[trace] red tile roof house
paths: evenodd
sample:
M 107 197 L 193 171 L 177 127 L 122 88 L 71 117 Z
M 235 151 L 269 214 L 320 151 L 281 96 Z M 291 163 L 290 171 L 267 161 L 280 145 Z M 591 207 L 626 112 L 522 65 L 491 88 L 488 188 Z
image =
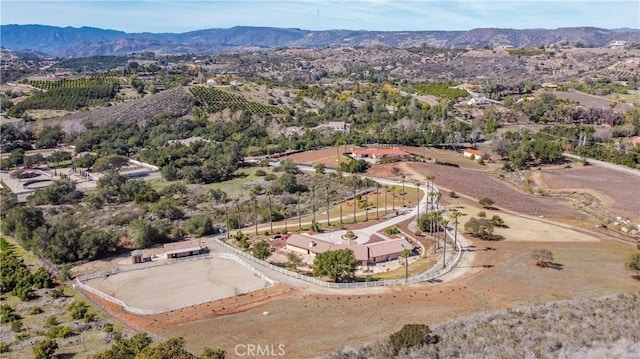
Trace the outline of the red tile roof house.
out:
M 365 149 L 357 149 L 352 152 L 352 156 L 356 159 L 362 159 L 366 160 L 370 162 L 377 163 L 382 160 L 386 159 L 411 160 L 412 156 L 407 152 L 403 150 L 396 148 L 386 148 L 382 149 L 374 148 L 367 148 Z
M 465 149 L 463 153 L 464 157 L 468 158 L 472 158 L 476 160 L 481 160 L 479 159 L 485 160 L 489 158 L 489 156 L 485 153 L 481 151 L 473 149 L 467 148 L 469 149 Z
M 204 249 L 201 245 L 199 241 L 195 240 L 189 240 L 191 241 L 186 241 L 171 243 L 164 244 L 164 249 L 166 253 L 167 258 L 176 258 L 200 254 L 204 252 Z
M 347 244 L 338 244 L 299 234 L 292 234 L 286 241 L 285 249 L 314 257 L 318 254 L 332 250 L 347 249 L 351 249 L 354 253 L 356 260 L 360 262 L 362 266 L 385 262 L 397 259 L 404 248 L 412 249 L 414 246 L 404 239 L 391 239 L 372 243 L 345 245 Z

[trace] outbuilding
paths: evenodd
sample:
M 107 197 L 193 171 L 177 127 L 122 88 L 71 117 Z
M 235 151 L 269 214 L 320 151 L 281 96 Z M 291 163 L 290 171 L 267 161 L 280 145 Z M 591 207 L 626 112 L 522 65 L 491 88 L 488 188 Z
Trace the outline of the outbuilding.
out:
M 190 240 L 186 241 L 171 243 L 164 244 L 164 248 L 166 255 L 168 259 L 172 258 L 176 258 L 183 257 L 200 254 L 204 252 L 204 249 L 201 245 L 198 240 Z

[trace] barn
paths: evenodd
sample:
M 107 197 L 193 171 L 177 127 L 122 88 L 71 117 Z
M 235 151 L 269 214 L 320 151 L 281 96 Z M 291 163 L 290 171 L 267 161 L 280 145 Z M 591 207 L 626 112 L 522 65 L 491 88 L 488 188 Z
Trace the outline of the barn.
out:
M 190 240 L 186 241 L 171 243 L 164 244 L 164 248 L 166 255 L 168 259 L 172 258 L 176 258 L 189 256 L 204 253 L 204 249 L 198 240 Z

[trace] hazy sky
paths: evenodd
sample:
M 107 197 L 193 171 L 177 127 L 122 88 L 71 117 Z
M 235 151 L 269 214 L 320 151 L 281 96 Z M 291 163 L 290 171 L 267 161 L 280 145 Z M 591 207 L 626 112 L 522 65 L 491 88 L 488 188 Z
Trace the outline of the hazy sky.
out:
M 464 30 L 481 27 L 516 28 L 552 28 L 578 26 L 592 26 L 605 28 L 640 27 L 640 0 L 561 1 L 543 0 L 444 0 L 341 0 L 265 0 L 135 1 L 123 0 L 101 1 L 92 0 L 58 1 L 0 0 L 0 18 L 2 24 L 38 24 L 79 27 L 88 26 L 121 30 L 129 32 L 184 32 L 193 30 L 213 28 L 227 28 L 235 26 L 267 26 L 297 28 L 313 30 L 330 29 L 375 30 Z

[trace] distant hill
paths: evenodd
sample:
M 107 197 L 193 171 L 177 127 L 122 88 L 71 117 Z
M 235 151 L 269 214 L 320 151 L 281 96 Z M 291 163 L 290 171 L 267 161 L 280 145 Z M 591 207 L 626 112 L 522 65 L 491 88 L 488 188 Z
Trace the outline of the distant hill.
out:
M 312 31 L 299 29 L 260 27 L 236 27 L 225 29 L 210 29 L 181 33 L 132 33 L 88 27 L 75 28 L 38 25 L 1 25 L 0 32 L 3 47 L 13 50 L 33 50 L 53 56 L 70 57 L 79 57 L 101 55 L 120 55 L 130 52 L 152 51 L 163 54 L 180 53 L 217 53 L 252 48 L 304 47 L 309 48 L 347 46 L 355 47 L 359 46 L 382 45 L 398 47 L 406 47 L 424 45 L 443 47 L 486 46 L 511 45 L 516 47 L 548 45 L 562 43 L 580 44 L 592 46 L 605 46 L 616 39 L 640 44 L 640 31 L 636 29 L 618 29 L 612 30 L 589 27 L 517 30 L 513 29 L 484 28 L 465 31 L 395 31 L 391 32 L 338 30 Z

